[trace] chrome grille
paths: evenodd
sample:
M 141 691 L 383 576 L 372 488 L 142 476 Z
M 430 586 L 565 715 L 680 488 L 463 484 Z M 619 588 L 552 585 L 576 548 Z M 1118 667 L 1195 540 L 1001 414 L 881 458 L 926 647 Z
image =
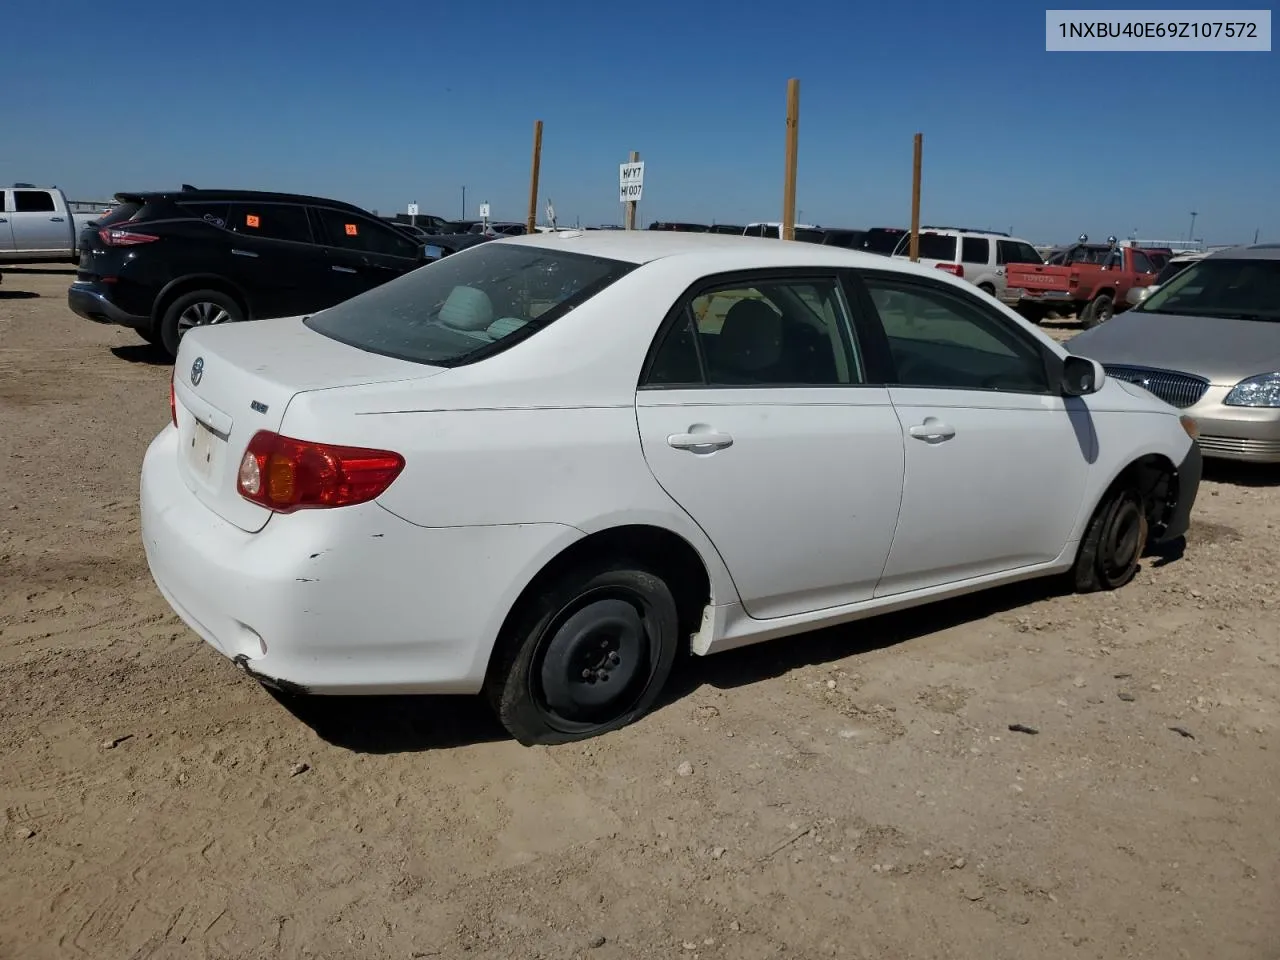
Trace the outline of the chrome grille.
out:
M 1209 381 L 1201 377 L 1184 373 L 1137 366 L 1121 365 L 1103 365 L 1107 375 L 1141 386 L 1167 403 L 1179 408 L 1187 408 L 1197 403 L 1208 389 Z

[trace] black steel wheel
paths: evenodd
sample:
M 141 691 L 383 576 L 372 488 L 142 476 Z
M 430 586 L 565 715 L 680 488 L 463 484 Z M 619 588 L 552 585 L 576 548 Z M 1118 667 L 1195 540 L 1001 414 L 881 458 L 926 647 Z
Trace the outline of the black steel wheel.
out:
M 502 723 L 517 740 L 525 745 L 564 743 L 588 738 L 629 724 L 647 712 L 659 696 L 674 663 L 678 644 L 678 607 L 673 593 L 661 577 L 632 563 L 623 562 L 593 571 L 577 570 L 557 578 L 513 614 L 501 640 L 485 688 Z
M 1073 571 L 1075 589 L 1081 593 L 1116 589 L 1129 583 L 1135 576 L 1149 540 L 1149 524 L 1145 502 L 1137 490 L 1130 487 L 1120 487 L 1109 492 L 1097 509 L 1086 530 Z

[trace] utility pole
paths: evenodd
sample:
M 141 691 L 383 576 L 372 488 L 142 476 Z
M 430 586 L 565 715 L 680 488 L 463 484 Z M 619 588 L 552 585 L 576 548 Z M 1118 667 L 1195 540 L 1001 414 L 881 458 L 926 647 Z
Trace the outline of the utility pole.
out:
M 461 198 L 462 196 L 461 205 L 462 203 L 460 219 L 466 220 L 466 187 L 464 184 L 461 188 Z
M 628 200 L 625 205 L 624 225 L 625 230 L 631 231 L 635 229 L 637 209 L 637 201 Z M 639 152 L 632 150 L 629 155 L 629 163 L 637 163 L 639 160 Z
M 543 127 L 543 120 L 535 121 L 531 169 L 531 178 L 527 224 L 527 232 L 533 235 L 536 231 L 537 205 L 540 171 L 540 157 Z
M 1188 237 L 1189 242 L 1194 240 L 1194 227 L 1196 218 L 1198 214 L 1196 211 L 1191 211 L 1190 214 L 1191 219 Z
M 922 133 L 916 133 L 914 138 L 913 173 L 911 209 L 911 230 L 909 242 L 909 254 L 911 262 L 917 262 L 919 258 L 919 234 L 922 158 Z
M 800 80 L 793 78 L 788 80 L 787 91 L 786 146 L 784 176 L 784 191 L 782 221 L 779 237 L 785 240 L 794 240 L 795 232 L 796 187 L 798 156 L 799 90 Z

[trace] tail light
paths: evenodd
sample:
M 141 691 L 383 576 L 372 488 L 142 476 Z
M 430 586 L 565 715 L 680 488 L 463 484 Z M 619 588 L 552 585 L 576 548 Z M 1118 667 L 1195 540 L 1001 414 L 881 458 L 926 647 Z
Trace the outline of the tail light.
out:
M 964 278 L 964 270 L 963 266 L 959 264 L 939 263 L 936 267 L 959 278 Z
M 157 236 L 128 230 L 106 227 L 98 231 L 99 239 L 107 246 L 130 246 L 148 243 L 158 240 Z
M 174 381 L 171 376 L 169 396 L 169 403 L 172 423 L 176 428 L 178 425 L 176 410 L 176 395 Z
M 238 469 L 237 490 L 244 498 L 280 513 L 290 513 L 296 510 L 348 506 L 368 502 L 380 496 L 399 475 L 405 464 L 404 457 L 394 452 L 311 442 L 289 438 L 267 431 L 259 431 L 251 440 Z

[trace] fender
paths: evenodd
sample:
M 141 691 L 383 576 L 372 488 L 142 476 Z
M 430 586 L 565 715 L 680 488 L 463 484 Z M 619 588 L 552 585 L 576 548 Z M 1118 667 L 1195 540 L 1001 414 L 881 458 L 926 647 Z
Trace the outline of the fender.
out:
M 230 290 L 245 307 L 245 320 L 254 320 L 250 299 L 243 287 L 221 275 L 210 273 L 193 273 L 171 280 L 164 286 L 154 300 L 152 310 L 152 321 L 157 324 L 162 318 L 160 304 L 165 303 L 172 291 L 180 286 L 196 283 L 210 282 L 216 286 Z

